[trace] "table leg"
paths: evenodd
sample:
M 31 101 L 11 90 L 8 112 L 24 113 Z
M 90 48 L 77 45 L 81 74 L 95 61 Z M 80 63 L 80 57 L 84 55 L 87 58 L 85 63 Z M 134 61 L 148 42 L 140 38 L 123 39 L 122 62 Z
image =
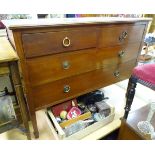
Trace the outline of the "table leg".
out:
M 35 138 L 39 138 L 39 133 L 37 125 L 36 115 L 35 111 L 32 115 L 31 113 L 31 118 L 34 131 L 34 134 Z
M 137 85 L 137 78 L 131 76 L 129 79 L 128 86 L 126 94 L 126 103 L 125 110 L 124 119 L 127 119 L 129 111 L 130 111 L 132 103 L 134 98 L 136 85 Z
M 12 77 L 13 84 L 15 91 L 18 102 L 19 105 L 22 118 L 24 127 L 26 129 L 26 133 L 27 139 L 29 139 L 30 141 L 31 137 L 29 128 L 28 119 L 28 114 L 26 109 L 27 109 L 25 101 L 24 96 L 23 90 L 20 77 L 18 66 L 18 62 L 16 61 L 12 62 L 10 62 L 9 66 L 11 74 L 11 79 Z

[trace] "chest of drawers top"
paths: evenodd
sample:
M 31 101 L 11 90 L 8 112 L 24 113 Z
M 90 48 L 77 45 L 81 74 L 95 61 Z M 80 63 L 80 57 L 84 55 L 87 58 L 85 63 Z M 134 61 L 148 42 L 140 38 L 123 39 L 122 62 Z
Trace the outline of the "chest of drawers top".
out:
M 5 26 L 12 30 L 21 29 L 27 29 L 36 28 L 47 27 L 45 28 L 54 27 L 70 26 L 83 25 L 88 25 L 105 24 L 103 25 L 110 24 L 127 23 L 143 22 L 147 22 L 152 20 L 152 18 L 128 18 L 110 17 L 84 17 L 82 18 L 62 18 L 44 19 L 37 19 L 33 20 L 29 19 L 23 19 L 17 20 L 19 19 L 9 20 L 4 20 L 3 22 Z

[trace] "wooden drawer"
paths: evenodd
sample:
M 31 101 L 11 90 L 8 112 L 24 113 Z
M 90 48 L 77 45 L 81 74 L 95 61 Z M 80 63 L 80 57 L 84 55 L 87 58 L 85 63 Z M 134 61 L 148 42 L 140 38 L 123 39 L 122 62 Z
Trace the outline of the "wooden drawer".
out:
M 125 24 L 121 25 L 115 26 L 110 26 L 102 27 L 101 30 L 101 35 L 99 41 L 99 47 L 115 46 L 115 45 L 127 43 L 134 43 L 138 41 L 139 42 L 141 41 L 143 34 L 145 26 L 146 25 L 131 25 L 129 26 Z
M 62 102 L 73 98 L 79 96 L 83 94 L 91 91 L 108 85 L 125 79 L 129 77 L 131 73 L 132 69 L 135 65 L 136 60 L 135 59 L 128 62 L 124 63 L 119 66 L 112 66 L 109 68 L 104 68 L 93 71 L 87 73 L 74 76 L 53 82 L 38 86 L 32 88 L 32 92 L 34 101 L 35 107 L 36 110 L 40 109 L 44 107 L 48 107 Z
M 139 41 L 139 43 L 127 44 L 126 44 L 122 46 L 120 45 L 111 47 L 103 48 L 102 48 L 98 50 L 96 55 L 97 61 L 97 62 L 96 66 L 101 67 L 109 67 L 113 65 L 117 65 L 121 63 L 124 63 L 133 59 L 137 59 L 138 54 L 141 49 L 139 49 L 140 43 Z
M 96 47 L 97 39 L 97 34 L 96 29 L 92 28 L 81 28 L 79 29 L 74 29 L 76 30 L 70 29 L 57 31 L 55 32 L 39 33 L 27 34 L 23 34 L 22 37 L 23 45 L 26 58 L 29 58 L 37 56 L 52 54 L 57 53 L 66 52 L 76 50 L 85 49 L 89 48 Z
M 34 86 L 51 82 L 57 80 L 61 79 L 75 75 L 83 73 L 97 69 L 95 64 L 96 60 L 96 50 L 94 49 L 89 49 L 87 50 L 83 50 L 74 52 L 52 55 L 41 57 L 30 59 L 27 60 L 27 65 L 29 72 L 31 85 Z
M 103 127 L 109 123 L 113 121 L 115 114 L 115 112 L 114 107 L 111 107 L 111 114 L 108 116 L 103 120 L 95 123 L 75 133 L 67 137 L 64 131 L 61 127 L 56 120 L 54 114 L 50 111 L 52 110 L 49 110 L 45 111 L 45 118 L 53 135 L 54 135 L 55 139 L 59 139 L 62 140 L 60 139 L 72 140 L 76 140 L 81 139 L 95 131 Z
M 99 49 L 101 50 L 96 51 L 96 49 L 81 50 L 79 51 L 69 53 L 65 53 L 48 56 L 40 57 L 32 59 L 28 59 L 27 62 L 27 66 L 29 71 L 31 86 L 35 86 L 48 83 L 53 81 L 58 80 L 75 75 L 76 75 L 101 68 L 119 64 L 119 63 L 123 63 L 133 59 L 136 59 L 139 51 L 139 44 L 138 43 L 136 44 L 128 44 L 123 47 L 121 46 L 110 47 Z

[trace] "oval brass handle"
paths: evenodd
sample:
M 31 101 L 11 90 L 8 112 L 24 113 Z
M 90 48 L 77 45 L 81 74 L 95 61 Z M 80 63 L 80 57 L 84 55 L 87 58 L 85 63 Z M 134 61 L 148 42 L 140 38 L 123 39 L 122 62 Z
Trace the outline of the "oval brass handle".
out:
M 123 33 L 122 31 L 122 35 L 124 39 L 127 38 L 128 34 L 125 30 Z
M 68 93 L 70 90 L 70 86 L 69 85 L 65 85 L 64 88 L 64 93 Z
M 70 65 L 68 61 L 65 61 L 62 63 L 63 69 L 69 69 Z
M 121 42 L 122 41 L 126 38 L 127 38 L 128 34 L 126 31 L 123 31 L 119 37 L 119 41 Z
M 63 46 L 65 47 L 69 47 L 71 43 L 69 38 L 67 37 L 66 36 L 63 40 Z
M 124 39 L 123 38 L 122 36 L 119 36 L 119 40 L 120 42 Z
M 114 72 L 114 76 L 117 77 L 119 77 L 120 73 L 118 70 Z
M 122 50 L 122 52 L 121 50 L 118 54 L 119 57 L 123 57 L 125 53 L 126 52 Z

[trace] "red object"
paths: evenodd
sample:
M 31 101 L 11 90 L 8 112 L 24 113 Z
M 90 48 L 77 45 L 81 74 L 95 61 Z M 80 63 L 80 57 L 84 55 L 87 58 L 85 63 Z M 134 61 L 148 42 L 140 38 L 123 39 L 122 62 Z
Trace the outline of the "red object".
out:
M 5 28 L 4 24 L 0 21 L 0 29 L 5 29 Z
M 154 85 L 155 87 L 155 64 L 143 64 L 145 65 L 140 65 L 134 68 L 133 73 L 133 75 L 139 79 L 148 83 L 151 85 Z
M 71 119 L 75 118 L 80 115 L 81 115 L 81 110 L 80 109 L 76 107 L 72 107 L 68 113 L 67 115 L 67 119 Z
M 65 110 L 65 111 L 69 112 L 72 107 L 72 101 L 74 101 L 75 105 L 76 108 L 77 106 L 77 100 L 75 99 L 71 100 L 70 100 L 54 106 L 51 108 L 52 113 L 53 111 L 54 116 L 59 116 L 61 111 Z

